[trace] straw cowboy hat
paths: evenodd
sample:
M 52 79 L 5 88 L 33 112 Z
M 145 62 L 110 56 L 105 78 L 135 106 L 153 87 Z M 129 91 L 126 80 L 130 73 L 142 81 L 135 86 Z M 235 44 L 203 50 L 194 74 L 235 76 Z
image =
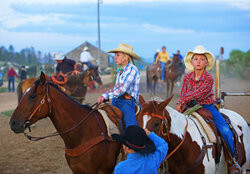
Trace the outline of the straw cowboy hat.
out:
M 89 49 L 86 45 L 83 49 L 83 51 L 87 51 Z
M 133 52 L 133 47 L 127 44 L 122 43 L 118 45 L 118 48 L 113 49 L 109 51 L 108 52 L 108 53 L 112 53 L 121 52 L 126 54 L 130 56 L 131 56 L 131 58 L 138 60 L 140 60 L 140 57 L 136 54 Z
M 63 60 L 64 58 L 64 56 L 63 55 L 58 53 L 59 54 L 56 54 L 54 59 L 57 60 Z
M 203 46 L 199 45 L 194 48 L 194 51 L 189 50 L 185 57 L 184 61 L 185 65 L 188 70 L 193 71 L 193 64 L 192 66 L 191 61 L 194 55 L 197 54 L 201 54 L 205 55 L 208 61 L 208 66 L 207 64 L 206 69 L 207 71 L 211 70 L 215 62 L 215 58 L 213 54 L 205 49 Z
M 137 152 L 142 153 L 151 153 L 155 152 L 156 148 L 155 145 L 152 140 L 150 140 L 143 129 L 137 126 L 128 126 L 124 133 L 122 135 L 118 134 L 113 134 L 112 137 L 113 139 L 118 141 L 126 146 L 131 149 Z

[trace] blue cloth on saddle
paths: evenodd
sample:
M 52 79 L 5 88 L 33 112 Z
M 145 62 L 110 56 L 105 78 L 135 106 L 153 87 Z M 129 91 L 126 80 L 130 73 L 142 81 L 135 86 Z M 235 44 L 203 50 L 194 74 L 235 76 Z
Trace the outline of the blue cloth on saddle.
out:
M 147 154 L 135 153 L 131 153 L 127 155 L 127 160 L 121 162 L 115 167 L 114 174 L 157 174 L 157 170 L 160 166 L 161 163 L 165 158 L 167 154 L 168 150 L 168 144 L 165 140 L 158 136 L 153 132 L 151 132 L 148 136 L 154 143 L 156 147 L 156 151 L 153 153 Z

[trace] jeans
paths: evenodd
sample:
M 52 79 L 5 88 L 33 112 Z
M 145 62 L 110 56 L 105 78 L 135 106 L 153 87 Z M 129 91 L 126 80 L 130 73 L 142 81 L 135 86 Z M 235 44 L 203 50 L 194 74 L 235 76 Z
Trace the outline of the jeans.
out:
M 161 65 L 161 80 L 165 80 L 165 63 L 160 61 Z
M 11 82 L 12 84 L 12 90 L 14 93 L 15 89 L 15 78 L 13 77 L 8 77 L 8 89 L 10 93 L 11 91 Z
M 211 113 L 213 117 L 213 120 L 216 126 L 226 143 L 229 150 L 233 157 L 234 153 L 235 155 L 233 140 L 233 134 L 229 127 L 229 126 L 225 121 L 223 117 L 215 107 L 213 104 L 209 104 L 211 105 L 203 105 L 202 104 L 203 108 L 208 109 Z
M 137 123 L 135 113 L 135 101 L 132 99 L 123 99 L 113 98 L 112 101 L 112 105 L 115 106 L 120 109 L 122 113 L 122 117 L 125 124 L 126 129 L 129 126 L 133 125 L 137 125 Z
M 86 64 L 88 67 L 90 69 L 96 67 L 89 61 L 87 62 L 82 62 L 82 64 Z

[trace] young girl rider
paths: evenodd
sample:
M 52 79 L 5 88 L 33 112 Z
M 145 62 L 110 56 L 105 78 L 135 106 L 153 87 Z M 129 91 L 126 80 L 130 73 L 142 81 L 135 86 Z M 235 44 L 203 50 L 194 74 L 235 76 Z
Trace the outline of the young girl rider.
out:
M 135 105 L 136 101 L 138 104 L 139 96 L 140 71 L 131 63 L 132 59 L 140 60 L 139 56 L 136 55 L 133 51 L 133 47 L 129 46 L 131 45 L 121 43 L 117 48 L 109 51 L 109 53 L 115 53 L 115 60 L 116 64 L 122 66 L 118 70 L 115 85 L 113 89 L 108 91 L 100 96 L 97 100 L 98 105 L 99 104 L 101 103 L 105 100 L 112 98 L 112 104 L 120 109 L 122 113 L 126 129 L 129 126 L 133 125 L 137 125 L 135 113 Z
M 213 104 L 215 102 L 214 97 L 213 90 L 213 86 L 214 80 L 211 74 L 207 72 L 213 67 L 215 60 L 214 55 L 210 52 L 205 50 L 204 46 L 196 46 L 193 51 L 189 51 L 186 55 L 184 61 L 187 69 L 193 72 L 184 76 L 182 89 L 181 90 L 180 99 L 178 100 L 176 110 L 183 113 L 183 108 L 185 108 L 186 104 L 193 100 L 194 100 L 200 105 L 204 108 L 208 109 L 211 113 L 213 117 L 213 120 L 218 130 L 221 134 L 226 143 L 229 150 L 234 158 L 236 154 L 234 149 L 233 140 L 233 134 L 228 125 L 225 121 L 222 116 Z M 232 170 L 236 170 L 236 168 L 231 168 Z M 236 163 L 236 160 L 233 161 Z

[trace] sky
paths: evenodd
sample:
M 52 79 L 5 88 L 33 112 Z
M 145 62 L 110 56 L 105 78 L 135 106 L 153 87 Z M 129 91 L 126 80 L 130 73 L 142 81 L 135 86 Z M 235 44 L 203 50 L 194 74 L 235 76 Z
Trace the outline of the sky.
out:
M 217 56 L 222 45 L 225 51 L 224 58 L 228 58 L 231 50 L 236 49 L 247 51 L 250 49 L 250 0 L 101 0 L 100 9 L 101 49 L 107 51 L 117 47 L 119 43 L 127 43 L 134 47 L 134 52 L 147 61 L 152 62 L 155 51 L 163 46 L 167 46 L 167 52 L 171 55 L 178 50 L 184 55 L 198 45 L 202 45 Z M 37 50 L 44 52 L 57 52 L 66 53 L 87 41 L 98 47 L 97 12 L 97 0 L 0 0 L 0 46 L 8 47 L 11 43 L 17 51 L 32 46 Z

